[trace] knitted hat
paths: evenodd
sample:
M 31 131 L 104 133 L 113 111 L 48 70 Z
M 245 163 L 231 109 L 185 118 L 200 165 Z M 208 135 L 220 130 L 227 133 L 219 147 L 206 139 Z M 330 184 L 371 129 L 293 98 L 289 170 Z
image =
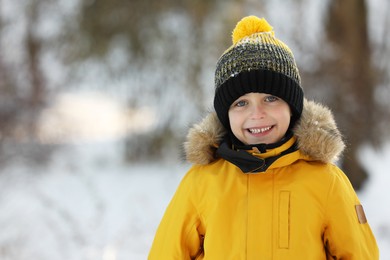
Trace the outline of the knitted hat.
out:
M 303 92 L 299 72 L 294 59 L 293 54 L 289 47 L 275 37 L 273 29 L 264 18 L 261 19 L 255 16 L 247 16 L 237 23 L 232 35 L 233 45 L 225 51 L 218 61 L 216 66 L 215 77 L 215 88 L 214 107 L 218 117 L 222 124 L 226 129 L 230 129 L 228 114 L 229 108 L 233 102 L 241 96 L 248 93 L 254 92 L 271 94 L 280 98 L 288 103 L 292 112 L 290 127 L 300 118 L 303 107 Z

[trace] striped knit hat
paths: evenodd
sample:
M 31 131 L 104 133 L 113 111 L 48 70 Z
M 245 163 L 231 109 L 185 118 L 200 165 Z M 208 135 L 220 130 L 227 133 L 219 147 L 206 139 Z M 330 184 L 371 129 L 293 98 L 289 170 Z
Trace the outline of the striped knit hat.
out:
M 241 96 L 248 93 L 254 92 L 271 94 L 280 98 L 288 103 L 292 112 L 290 127 L 300 118 L 303 107 L 303 92 L 299 72 L 294 59 L 293 54 L 289 47 L 275 37 L 273 29 L 264 18 L 261 19 L 254 16 L 249 16 L 242 19 L 236 26 L 232 33 L 233 45 L 225 51 L 218 61 L 216 66 L 215 77 L 215 88 L 214 107 L 220 121 L 226 129 L 230 129 L 228 114 L 229 108 L 233 102 Z

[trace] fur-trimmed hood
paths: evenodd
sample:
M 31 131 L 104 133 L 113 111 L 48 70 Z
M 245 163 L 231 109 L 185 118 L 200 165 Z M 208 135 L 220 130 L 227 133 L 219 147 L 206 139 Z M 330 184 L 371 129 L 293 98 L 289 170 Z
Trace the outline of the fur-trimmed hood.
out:
M 306 156 L 310 157 L 313 160 L 320 161 L 325 163 L 337 161 L 344 149 L 345 145 L 336 124 L 331 111 L 326 107 L 318 103 L 311 101 L 304 100 L 304 108 L 300 119 L 297 123 L 293 130 L 294 136 L 296 137 L 299 150 Z M 204 165 L 210 163 L 216 159 L 215 154 L 216 147 L 219 145 L 226 132 L 219 120 L 215 112 L 211 112 L 199 123 L 194 125 L 189 131 L 184 147 L 187 161 L 191 163 Z

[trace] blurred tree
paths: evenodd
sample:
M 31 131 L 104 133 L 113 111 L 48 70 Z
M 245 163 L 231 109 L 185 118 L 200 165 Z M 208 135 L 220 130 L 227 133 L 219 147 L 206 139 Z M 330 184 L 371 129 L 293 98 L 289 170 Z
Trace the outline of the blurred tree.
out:
M 44 84 L 43 75 L 40 70 L 40 57 L 41 43 L 39 39 L 35 37 L 35 29 L 37 22 L 37 11 L 39 2 L 32 1 L 26 11 L 27 28 L 23 46 L 25 50 L 19 50 L 26 55 L 24 60 L 27 66 L 19 66 L 20 71 L 16 72 L 13 69 L 13 65 L 10 61 L 5 59 L 4 55 L 0 56 L 0 88 L 2 92 L 1 99 L 0 117 L 1 117 L 0 133 L 1 138 L 24 138 L 33 136 L 35 117 L 38 113 L 39 108 L 43 106 L 44 92 Z M 0 39 L 3 37 L 3 31 L 7 25 L 4 21 L 3 17 L 0 17 Z M 23 75 L 28 75 L 29 80 L 24 81 L 17 80 L 19 76 Z M 24 129 L 23 133 L 14 130 L 17 125 L 19 129 Z M 24 87 L 31 91 L 23 91 Z M 6 51 L 4 48 L 2 52 Z
M 128 41 L 130 50 L 132 51 L 136 58 L 147 58 L 147 44 L 144 43 L 154 37 L 160 37 L 165 33 L 160 31 L 161 13 L 168 13 L 173 10 L 174 11 L 184 12 L 193 21 L 195 25 L 193 29 L 199 28 L 217 0 L 212 1 L 204 0 L 197 1 L 187 0 L 183 1 L 165 0 L 158 1 L 148 0 L 136 0 L 132 1 L 120 0 L 81 0 L 80 24 L 81 34 L 85 35 L 86 44 L 82 47 L 77 54 L 82 55 L 81 58 L 98 55 L 103 56 L 109 52 L 111 45 L 110 43 L 118 36 L 124 36 Z
M 4 59 L 4 55 L 0 55 L 0 90 L 2 94 L 0 96 L 0 140 L 2 141 L 10 132 L 9 128 L 13 121 L 13 117 L 15 116 L 15 111 L 18 111 L 15 99 L 16 99 L 16 90 L 15 86 L 16 82 L 13 81 L 12 74 L 10 70 L 7 63 Z M 3 31 L 5 26 L 5 22 L 0 11 L 0 41 L 3 42 Z M 1 48 L 0 52 L 5 52 Z
M 22 156 L 23 152 L 29 149 L 36 150 L 27 156 L 33 155 L 30 159 L 41 161 L 45 159 L 47 154 L 37 154 L 38 148 L 31 148 L 36 145 L 37 139 L 36 130 L 38 118 L 42 109 L 45 104 L 48 93 L 46 86 L 45 74 L 42 69 L 42 61 L 44 41 L 38 35 L 39 20 L 42 14 L 41 10 L 47 0 L 34 0 L 14 6 L 17 8 L 13 11 L 22 13 L 22 16 L 10 15 L 5 16 L 3 12 L 0 12 L 0 40 L 1 44 L 0 67 L 0 155 L 0 162 L 4 162 L 16 156 Z M 11 41 L 9 33 L 14 31 L 14 37 Z M 12 42 L 17 42 L 18 46 L 12 46 Z M 26 23 L 21 23 L 22 19 Z
M 134 74 L 132 85 L 127 91 L 128 101 L 132 107 L 142 106 L 147 104 L 156 106 L 158 113 L 159 124 L 152 134 L 148 133 L 141 134 L 135 138 L 130 136 L 127 146 L 128 156 L 138 159 L 146 154 L 159 157 L 170 144 L 177 146 L 184 134 L 182 127 L 186 128 L 188 123 L 193 121 L 197 114 L 205 110 L 205 87 L 202 82 L 205 71 L 205 58 L 215 43 L 210 38 L 210 31 L 205 23 L 217 2 L 208 0 L 196 1 L 187 0 L 178 2 L 173 0 L 151 1 L 100 0 L 83 2 L 80 14 L 80 36 L 85 44 L 79 46 L 72 57 L 77 57 L 81 60 L 92 56 L 104 59 L 111 51 L 114 43 L 120 39 L 130 53 L 128 62 L 123 70 L 124 75 L 130 71 Z M 198 112 L 189 116 L 185 110 Z M 169 115 L 163 112 L 170 110 Z M 175 98 L 179 93 L 180 99 Z M 159 109 L 163 105 L 164 111 Z
M 358 158 L 358 153 L 363 144 L 370 143 L 376 144 L 379 136 L 377 131 L 380 120 L 380 114 L 374 94 L 376 89 L 378 76 L 372 62 L 372 55 L 368 31 L 367 8 L 365 0 L 330 0 L 326 16 L 325 29 L 330 48 L 319 54 L 323 56 L 320 59 L 321 66 L 317 72 L 316 76 L 323 86 L 332 89 L 328 102 L 335 112 L 336 119 L 347 141 L 347 149 L 342 162 L 342 167 L 356 189 L 360 189 L 367 177 L 367 173 Z
M 45 1 L 39 0 L 34 0 L 29 2 L 29 4 L 26 9 L 26 17 L 28 21 L 27 26 L 25 42 L 27 70 L 28 72 L 28 81 L 27 85 L 31 91 L 27 96 L 23 106 L 29 114 L 27 118 L 28 122 L 27 128 L 29 133 L 30 138 L 36 137 L 36 126 L 37 118 L 41 109 L 42 109 L 45 103 L 45 95 L 48 93 L 46 89 L 45 78 L 41 68 L 42 51 L 43 43 L 36 35 L 38 21 L 40 13 L 39 13 L 41 5 L 43 5 Z

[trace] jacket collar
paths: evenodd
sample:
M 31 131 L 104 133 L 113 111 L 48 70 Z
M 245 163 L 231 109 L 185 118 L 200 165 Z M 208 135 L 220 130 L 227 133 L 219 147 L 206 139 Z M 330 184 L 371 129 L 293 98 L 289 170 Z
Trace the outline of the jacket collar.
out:
M 252 173 L 265 172 L 267 169 L 279 167 L 287 165 L 285 162 L 291 163 L 293 161 L 287 160 L 283 160 L 278 160 L 297 151 L 295 136 L 291 138 L 282 142 L 279 146 L 272 149 L 264 151 L 262 154 L 256 146 L 252 147 L 255 149 L 243 150 L 231 149 L 227 143 L 223 142 L 218 148 L 216 152 L 217 156 L 221 157 L 240 168 L 242 172 L 247 173 Z M 277 160 L 280 163 L 274 164 Z M 296 155 L 295 160 L 299 158 Z
M 331 111 L 326 107 L 320 104 L 305 99 L 303 111 L 300 119 L 296 124 L 293 130 L 293 134 L 296 139 L 296 146 L 304 157 L 310 160 L 320 161 L 325 163 L 336 162 L 346 146 L 345 145 L 336 124 Z M 194 125 L 189 131 L 187 137 L 184 147 L 186 158 L 190 163 L 203 165 L 211 163 L 217 159 L 216 150 L 220 145 L 226 133 L 215 112 L 211 112 L 199 123 Z

